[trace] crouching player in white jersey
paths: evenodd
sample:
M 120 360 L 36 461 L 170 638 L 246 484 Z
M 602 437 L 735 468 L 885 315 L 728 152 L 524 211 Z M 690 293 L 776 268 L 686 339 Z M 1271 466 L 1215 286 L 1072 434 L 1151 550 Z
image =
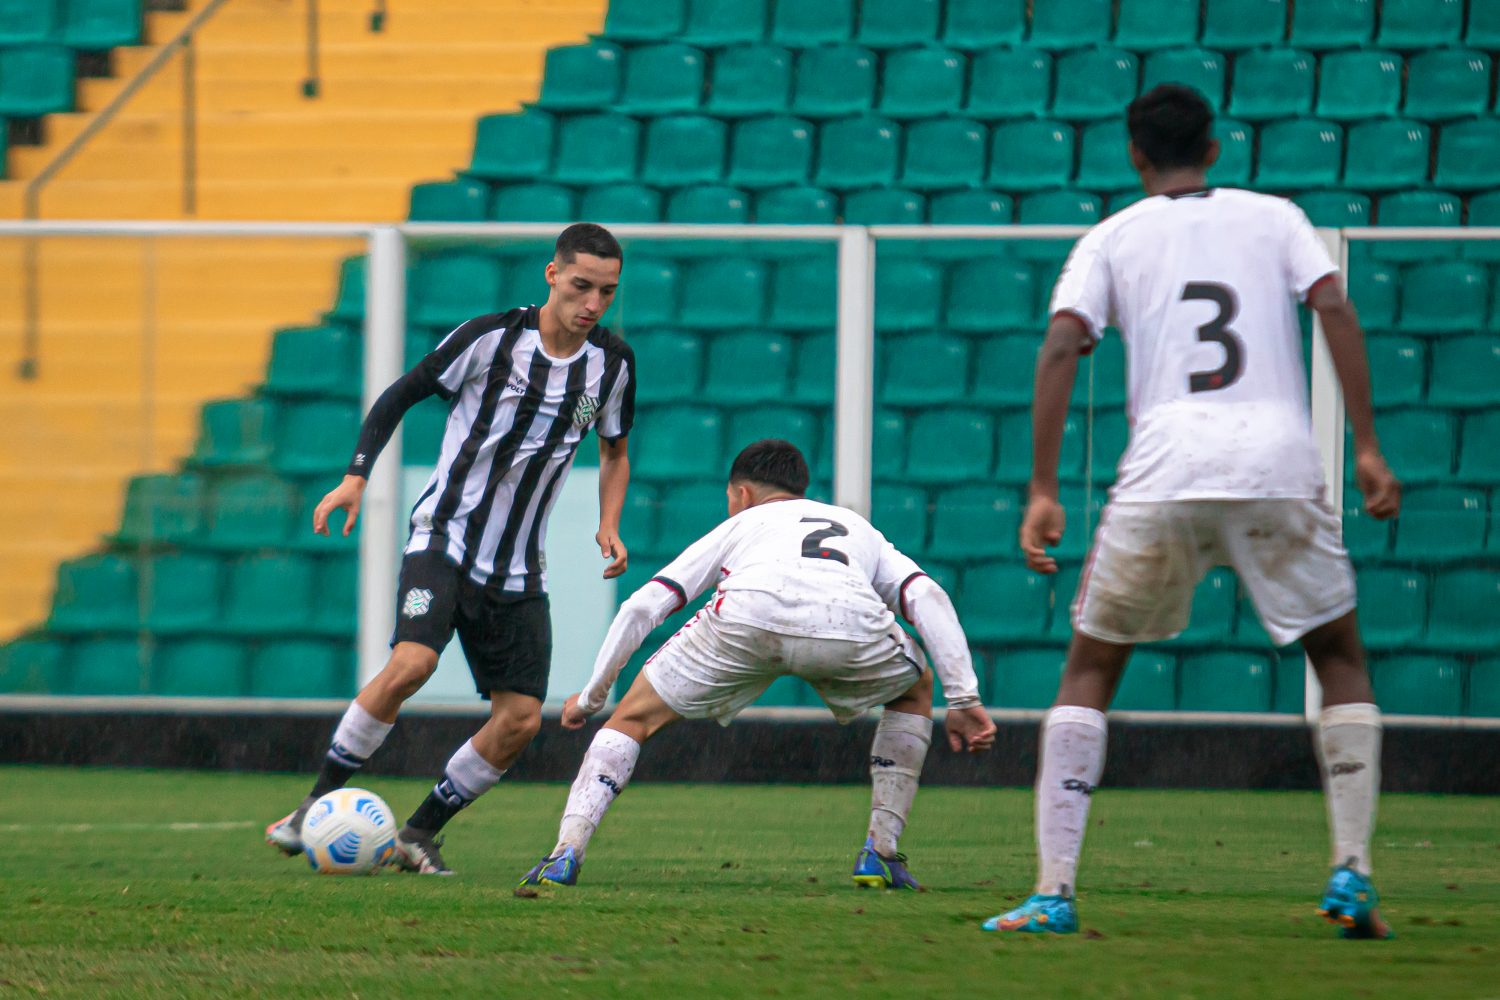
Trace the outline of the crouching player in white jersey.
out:
M 1326 503 L 1319 454 L 1312 435 L 1295 300 L 1305 301 L 1320 314 L 1354 435 L 1357 480 L 1371 516 L 1388 519 L 1400 510 L 1400 487 L 1382 457 L 1373 426 L 1367 361 L 1358 322 L 1325 247 L 1301 210 L 1278 197 L 1205 187 L 1205 172 L 1217 156 L 1210 108 L 1196 91 L 1164 84 L 1129 107 L 1130 156 L 1150 196 L 1095 226 L 1075 247 L 1054 289 L 1049 328 L 1036 365 L 1032 494 L 1019 539 L 1028 564 L 1039 573 L 1057 572 L 1045 546 L 1058 544 L 1064 527 L 1057 475 L 1060 440 L 1080 354 L 1089 352 L 1111 320 L 1121 331 L 1127 349 L 1131 437 L 1073 604 L 1073 637 L 1057 699 L 1044 721 L 1035 801 L 1040 874 L 1034 895 L 1020 907 L 984 923 L 987 930 L 1068 932 L 1077 929 L 1072 893 L 1089 804 L 1104 767 L 1107 709 L 1134 644 L 1169 639 L 1186 628 L 1194 589 L 1210 566 L 1227 563 L 1238 572 L 1269 635 L 1280 646 L 1300 639 L 1321 683 L 1324 706 L 1315 739 L 1329 807 L 1334 869 L 1320 909 L 1350 937 L 1388 937 L 1370 880 L 1370 839 L 1378 789 L 1381 730 L 1356 623 L 1354 574 L 1340 540 L 1339 519 Z
M 817 691 L 841 724 L 883 704 L 871 752 L 873 802 L 868 837 L 857 859 L 853 877 L 858 885 L 919 889 L 897 848 L 930 742 L 933 681 L 920 648 L 897 626 L 892 612 L 898 612 L 916 628 L 942 681 L 949 705 L 946 724 L 951 749 L 989 750 L 996 729 L 981 704 L 967 641 L 946 593 L 857 513 L 804 498 L 810 473 L 800 450 L 784 440 L 766 439 L 747 446 L 732 464 L 727 489 L 729 519 L 691 546 L 622 604 L 597 658 L 593 675 L 585 689 L 565 702 L 561 724 L 575 730 L 602 707 L 621 668 L 652 629 L 705 590 L 717 588 L 708 603 L 657 651 L 592 742 L 570 792 L 556 847 L 523 878 L 521 885 L 574 885 L 590 839 L 611 803 L 629 781 L 643 743 L 663 727 L 684 718 L 711 718 L 726 726 L 779 676 L 800 676 Z

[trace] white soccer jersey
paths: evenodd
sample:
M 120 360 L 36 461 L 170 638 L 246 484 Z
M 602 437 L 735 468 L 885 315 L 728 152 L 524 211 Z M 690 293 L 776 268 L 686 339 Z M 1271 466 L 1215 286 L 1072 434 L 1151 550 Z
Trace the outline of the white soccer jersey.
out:
M 715 585 L 714 614 L 725 620 L 788 635 L 861 641 L 889 634 L 895 625 L 893 611 L 901 609 L 902 591 L 914 579 L 925 575 L 915 562 L 895 549 L 869 522 L 853 511 L 807 499 L 794 499 L 757 505 L 729 519 L 685 550 L 654 578 L 677 592 L 684 604 Z
M 1258 498 L 1322 498 L 1323 475 L 1311 428 L 1296 302 L 1337 269 L 1304 213 L 1288 200 L 1241 190 L 1219 188 L 1146 198 L 1092 228 L 1075 246 L 1054 290 L 1050 313 L 1069 312 L 1080 318 L 1097 341 L 1108 324 L 1119 328 L 1126 345 L 1131 436 L 1111 496 L 1121 501 Z

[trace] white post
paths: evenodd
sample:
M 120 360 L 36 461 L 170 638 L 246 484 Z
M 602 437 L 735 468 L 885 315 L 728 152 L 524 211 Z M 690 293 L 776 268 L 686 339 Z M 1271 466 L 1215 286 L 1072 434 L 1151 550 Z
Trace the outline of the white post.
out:
M 1341 518 L 1343 509 L 1345 415 L 1342 393 L 1318 316 L 1314 312 L 1310 402 L 1313 431 L 1319 447 L 1326 486 L 1325 500 Z M 1341 275 L 1347 286 L 1349 279 L 1348 242 L 1337 229 L 1320 229 L 1319 233 L 1339 267 Z M 1322 709 L 1321 689 L 1310 661 L 1306 663 L 1305 714 L 1309 724 L 1316 722 Z
M 383 667 L 389 656 L 389 640 L 394 627 L 394 593 L 401 551 L 398 525 L 402 463 L 401 436 L 399 427 L 372 470 L 361 508 L 359 554 L 358 681 L 361 688 Z M 403 234 L 395 227 L 379 227 L 370 234 L 367 262 L 362 405 L 367 413 L 377 397 L 402 374 L 404 357 L 406 249 Z
M 840 236 L 838 250 L 838 302 L 837 311 L 834 502 L 869 517 L 871 504 L 873 400 L 874 242 L 868 230 L 862 227 L 845 227 Z

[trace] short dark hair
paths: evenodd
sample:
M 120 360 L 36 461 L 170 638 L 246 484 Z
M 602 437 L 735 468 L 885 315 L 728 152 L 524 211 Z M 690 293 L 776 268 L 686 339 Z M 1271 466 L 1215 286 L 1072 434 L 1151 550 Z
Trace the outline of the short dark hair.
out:
M 601 258 L 623 260 L 622 248 L 614 236 L 602 226 L 591 223 L 577 223 L 566 228 L 557 238 L 554 254 L 556 260 L 563 265 L 571 264 L 580 252 Z
M 805 495 L 810 479 L 808 465 L 804 456 L 794 444 L 782 439 L 763 439 L 754 442 L 743 449 L 734 460 L 729 475 L 729 483 L 753 483 L 786 491 L 800 497 Z
M 1127 108 L 1127 125 L 1131 141 L 1150 164 L 1157 169 L 1188 168 L 1204 166 L 1212 138 L 1213 110 L 1201 93 L 1184 85 L 1167 83 L 1158 86 L 1135 99 Z

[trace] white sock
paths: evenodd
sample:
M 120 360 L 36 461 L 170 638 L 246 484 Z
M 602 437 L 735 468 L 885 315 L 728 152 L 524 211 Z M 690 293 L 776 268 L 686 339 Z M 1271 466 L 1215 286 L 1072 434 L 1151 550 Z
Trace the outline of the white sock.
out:
M 921 771 L 930 743 L 933 724 L 930 718 L 909 713 L 895 712 L 887 709 L 881 715 L 871 747 L 870 770 L 872 785 L 872 806 L 869 833 L 877 853 L 887 857 L 894 856 L 917 790 Z
M 1103 712 L 1078 706 L 1057 706 L 1050 710 L 1043 723 L 1041 738 L 1041 760 L 1036 787 L 1036 831 L 1040 872 L 1035 892 L 1039 894 L 1072 897 L 1075 891 L 1076 874 L 1092 794 L 1102 774 L 1107 742 L 1107 725 Z
M 1380 773 L 1382 726 L 1378 706 L 1368 703 L 1352 703 L 1323 708 L 1318 725 L 1317 742 L 1329 816 L 1334 866 L 1347 865 L 1364 875 L 1371 874 L 1370 843 L 1377 807 Z
M 450 759 L 445 768 L 444 779 L 466 803 L 470 803 L 489 790 L 501 779 L 506 770 L 494 766 L 484 759 L 475 748 L 471 739 L 463 744 Z
M 570 792 L 553 857 L 571 845 L 581 862 L 590 840 L 610 805 L 630 780 L 642 745 L 620 731 L 604 728 L 597 733 L 588 750 Z
M 386 723 L 377 719 L 356 702 L 352 702 L 341 719 L 334 734 L 328 754 L 334 761 L 346 767 L 359 768 L 382 745 L 395 723 Z

